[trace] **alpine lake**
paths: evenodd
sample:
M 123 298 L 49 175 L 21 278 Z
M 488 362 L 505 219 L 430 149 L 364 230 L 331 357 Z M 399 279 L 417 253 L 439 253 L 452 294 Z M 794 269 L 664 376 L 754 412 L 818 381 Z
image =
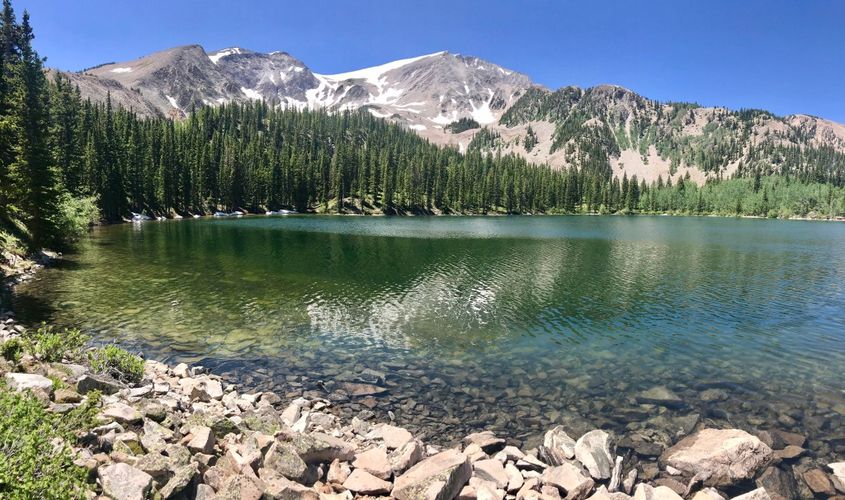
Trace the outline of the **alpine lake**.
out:
M 774 428 L 807 436 L 807 452 L 830 461 L 845 456 L 845 223 L 688 217 L 551 216 L 491 217 L 341 217 L 302 215 L 168 221 L 108 226 L 96 229 L 79 250 L 17 288 L 13 301 L 17 319 L 33 325 L 42 321 L 83 329 L 98 343 L 116 342 L 155 360 L 202 364 L 229 381 L 291 397 L 302 394 L 330 399 L 342 417 L 392 418 L 424 439 L 447 443 L 476 430 L 492 430 L 522 445 L 537 444 L 546 430 L 560 423 L 579 433 L 599 427 L 613 432 L 642 455 L 655 453 L 697 424 L 760 431 Z

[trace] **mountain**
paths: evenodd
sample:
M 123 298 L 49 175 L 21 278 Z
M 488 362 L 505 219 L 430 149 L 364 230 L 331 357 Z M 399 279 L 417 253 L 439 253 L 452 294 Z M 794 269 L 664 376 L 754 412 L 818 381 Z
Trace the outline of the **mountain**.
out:
M 284 52 L 261 53 L 234 47 L 207 53 L 199 44 L 164 50 L 129 62 L 108 63 L 68 76 L 79 85 L 83 96 L 102 101 L 109 92 L 117 103 L 144 116 L 184 117 L 195 107 L 260 99 L 277 106 L 328 110 L 332 112 L 359 109 L 400 124 L 436 144 L 520 154 L 531 161 L 559 167 L 602 165 L 617 176 L 635 176 L 648 181 L 682 175 L 701 183 L 711 177 L 726 177 L 751 171 L 776 172 L 788 161 L 813 161 L 827 152 L 845 154 L 845 125 L 806 115 L 779 117 L 761 110 L 734 110 L 683 103 L 660 103 L 619 86 L 604 85 L 583 89 L 571 86 L 552 91 L 533 83 L 528 76 L 478 58 L 442 52 L 394 61 L 378 66 L 332 75 L 314 73 L 305 63 Z

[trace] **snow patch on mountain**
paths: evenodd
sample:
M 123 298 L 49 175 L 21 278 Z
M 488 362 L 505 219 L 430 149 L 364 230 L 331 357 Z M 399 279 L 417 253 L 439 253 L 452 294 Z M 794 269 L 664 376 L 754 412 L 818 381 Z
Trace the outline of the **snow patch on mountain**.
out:
M 235 54 L 242 54 L 242 49 L 235 47 L 232 48 L 229 48 L 220 50 L 216 52 L 209 54 L 208 57 L 214 64 L 218 64 L 219 60 L 224 57 Z
M 261 94 L 254 89 L 250 89 L 243 87 L 240 88 L 241 91 L 247 98 L 255 100 L 262 100 L 263 98 Z

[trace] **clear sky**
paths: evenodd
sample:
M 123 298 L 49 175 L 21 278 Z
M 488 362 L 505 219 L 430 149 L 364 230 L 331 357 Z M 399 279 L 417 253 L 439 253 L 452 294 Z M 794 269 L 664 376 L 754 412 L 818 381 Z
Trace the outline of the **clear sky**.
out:
M 787 0 L 544 1 L 380 0 L 337 1 L 181 0 L 12 0 L 17 12 L 29 9 L 36 34 L 35 46 L 53 67 L 76 70 L 106 62 L 126 60 L 169 47 L 197 43 L 209 50 L 237 46 L 265 52 L 281 50 L 291 53 L 317 73 L 336 73 L 442 50 L 476 56 L 527 74 L 536 82 L 552 88 L 568 85 L 590 86 L 601 83 L 616 83 L 653 99 L 697 102 L 706 105 L 764 108 L 779 114 L 808 113 L 845 123 L 845 1 Z

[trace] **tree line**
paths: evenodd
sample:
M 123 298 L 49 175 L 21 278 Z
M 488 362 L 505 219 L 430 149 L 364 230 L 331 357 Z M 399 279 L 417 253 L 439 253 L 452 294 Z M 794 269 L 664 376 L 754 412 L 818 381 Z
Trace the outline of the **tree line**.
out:
M 612 131 L 580 126 L 580 118 L 562 126 L 560 134 L 579 138 L 576 167 L 560 169 L 531 164 L 518 155 L 489 152 L 497 136 L 482 128 L 466 153 L 434 145 L 402 127 L 361 111 L 329 112 L 278 108 L 258 101 L 192 109 L 186 119 L 141 118 L 130 110 L 113 107 L 110 98 L 101 103 L 83 99 L 78 88 L 59 73 L 52 82 L 47 78 L 41 57 L 32 49 L 33 32 L 26 12 L 18 24 L 9 0 L 4 0 L 0 31 L 0 231 L 15 232 L 35 246 L 62 246 L 80 235 L 92 218 L 115 223 L 135 212 L 172 216 L 240 209 L 252 212 L 282 208 L 332 213 L 438 214 L 633 212 L 711 213 L 773 216 L 816 215 L 835 216 L 845 211 L 845 193 L 837 165 L 836 174 L 790 176 L 781 169 L 741 168 L 742 177 L 699 185 L 677 176 L 650 182 L 613 176 L 608 157 L 617 150 Z M 784 162 L 807 161 L 808 152 L 777 149 L 766 153 L 783 154 Z M 814 162 L 840 161 L 838 154 L 816 149 Z

